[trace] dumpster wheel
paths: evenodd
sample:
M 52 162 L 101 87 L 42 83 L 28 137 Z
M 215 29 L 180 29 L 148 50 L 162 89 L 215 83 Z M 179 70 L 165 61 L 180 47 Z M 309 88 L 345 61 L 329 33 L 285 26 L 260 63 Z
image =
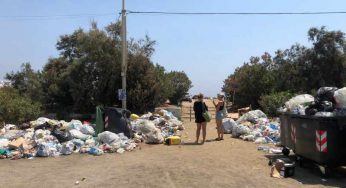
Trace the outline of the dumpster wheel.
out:
M 282 152 L 284 156 L 288 156 L 290 154 L 290 150 L 288 148 L 284 147 L 282 150 Z

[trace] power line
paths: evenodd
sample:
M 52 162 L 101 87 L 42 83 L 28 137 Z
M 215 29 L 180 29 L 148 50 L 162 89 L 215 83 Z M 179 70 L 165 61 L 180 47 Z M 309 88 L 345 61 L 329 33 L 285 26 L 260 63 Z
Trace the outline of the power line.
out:
M 346 11 L 341 11 L 313 12 L 172 12 L 152 11 L 128 11 L 129 14 L 152 14 L 171 15 L 317 15 L 336 14 L 346 14 Z
M 131 14 L 152 15 L 315 15 L 346 14 L 346 11 L 330 11 L 308 12 L 176 12 L 154 11 L 133 11 L 129 10 L 131 11 L 127 11 L 127 14 Z M 26 21 L 47 20 L 71 19 L 87 17 L 99 17 L 120 15 L 120 13 L 112 13 L 94 14 L 90 14 L 86 13 L 84 14 L 77 14 L 55 15 L 35 15 L 13 16 L 0 16 L 0 21 Z
M 17 16 L 0 16 L 0 18 L 46 18 L 63 17 L 73 17 L 90 16 L 99 16 L 116 15 L 113 13 L 106 13 L 102 14 L 74 14 L 58 15 L 33 15 Z
M 73 19 L 87 17 L 99 17 L 110 16 L 114 16 L 118 14 L 114 13 L 105 13 L 103 14 L 76 14 L 58 15 L 34 15 L 16 16 L 0 16 L 0 21 L 23 21 L 48 20 L 70 19 Z

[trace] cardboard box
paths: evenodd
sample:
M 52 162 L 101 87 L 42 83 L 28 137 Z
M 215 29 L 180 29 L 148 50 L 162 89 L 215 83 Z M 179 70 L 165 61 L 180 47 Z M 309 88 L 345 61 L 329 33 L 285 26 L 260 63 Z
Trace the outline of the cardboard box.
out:
M 26 140 L 22 137 L 19 138 L 9 143 L 9 148 L 16 149 L 23 145 L 23 144 L 25 141 Z

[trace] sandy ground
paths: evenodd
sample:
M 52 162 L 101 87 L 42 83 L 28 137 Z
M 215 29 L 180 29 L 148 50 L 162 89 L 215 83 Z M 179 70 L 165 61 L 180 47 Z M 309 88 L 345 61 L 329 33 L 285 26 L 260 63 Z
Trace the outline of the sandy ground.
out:
M 237 139 L 230 138 L 227 134 L 224 141 L 210 141 L 202 145 L 193 145 L 195 123 L 186 122 L 183 137 L 185 144 L 178 146 L 152 145 L 141 144 L 140 149 L 122 154 L 105 154 L 101 156 L 93 156 L 86 154 L 77 154 L 52 158 L 36 158 L 32 160 L 24 159 L 15 161 L 11 160 L 0 160 L 0 187 L 82 187 L 164 187 L 278 187 L 321 187 L 326 186 L 339 187 L 346 186 L 346 172 L 342 168 L 336 177 L 323 181 L 319 175 L 319 170 L 311 168 L 296 168 L 296 174 L 293 178 L 277 179 L 269 177 L 270 167 L 265 153 L 257 150 L 257 145 Z M 207 139 L 211 140 L 216 137 L 215 123 L 209 123 L 207 130 Z M 75 181 L 80 181 L 80 185 L 75 185 Z M 81 181 L 82 177 L 86 180 Z

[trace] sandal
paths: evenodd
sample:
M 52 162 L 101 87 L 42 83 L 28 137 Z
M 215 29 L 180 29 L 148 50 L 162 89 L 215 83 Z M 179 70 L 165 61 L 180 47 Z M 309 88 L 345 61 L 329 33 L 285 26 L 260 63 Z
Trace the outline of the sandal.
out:
M 215 141 L 220 141 L 220 139 L 218 138 L 216 138 Z

